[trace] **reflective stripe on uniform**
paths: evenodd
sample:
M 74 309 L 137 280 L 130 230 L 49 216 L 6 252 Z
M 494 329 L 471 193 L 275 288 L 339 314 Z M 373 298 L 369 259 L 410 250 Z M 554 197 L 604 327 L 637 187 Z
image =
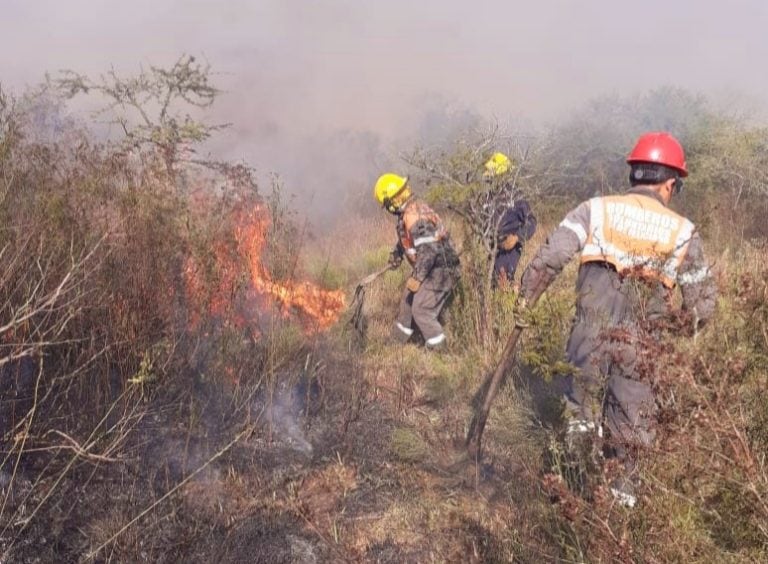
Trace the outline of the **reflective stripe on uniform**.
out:
M 591 233 L 590 233 L 592 240 L 597 242 L 598 244 L 605 239 L 603 232 L 604 210 L 602 200 L 599 198 L 593 198 L 589 200 L 590 208 L 590 227 Z
M 679 275 L 677 280 L 680 285 L 685 285 L 696 284 L 700 283 L 704 281 L 711 276 L 709 267 L 702 267 L 702 268 Z
M 396 327 L 407 336 L 411 336 L 413 334 L 414 330 L 410 328 L 406 327 L 399 322 L 396 322 Z
M 685 219 L 675 242 L 675 247 L 671 259 L 666 262 L 664 269 L 664 274 L 669 278 L 673 280 L 677 277 L 678 270 L 687 252 L 688 246 L 693 236 L 694 226 L 689 220 Z
M 447 231 L 439 217 L 427 204 L 419 200 L 412 199 L 407 203 L 399 220 L 397 229 L 400 242 L 404 249 L 409 250 L 413 250 L 415 259 L 415 248 L 425 244 L 439 242 L 447 236 Z M 415 226 L 422 221 L 431 228 L 426 232 L 433 232 L 433 235 L 418 237 L 412 240 L 412 232 Z
M 418 247 L 424 244 L 430 243 L 434 243 L 438 241 L 438 238 L 435 236 L 424 236 L 426 237 L 422 237 L 415 239 L 413 243 L 414 247 Z
M 595 423 L 591 421 L 578 419 L 573 419 L 568 422 L 567 434 L 580 433 L 590 432 L 595 430 Z
M 604 250 L 605 243 L 602 230 L 603 218 L 603 208 L 602 203 L 599 198 L 593 198 L 589 200 L 590 222 L 589 227 L 590 231 L 585 240 L 585 245 L 582 246 L 582 257 L 587 256 L 592 256 L 609 255 L 608 250 Z
M 580 247 L 583 247 L 587 239 L 587 234 L 584 228 L 579 224 L 565 219 L 558 225 L 572 231 L 577 237 L 579 241 Z
M 442 333 L 439 335 L 426 340 L 426 345 L 430 346 L 434 346 L 438 345 L 444 341 L 446 337 L 444 333 Z

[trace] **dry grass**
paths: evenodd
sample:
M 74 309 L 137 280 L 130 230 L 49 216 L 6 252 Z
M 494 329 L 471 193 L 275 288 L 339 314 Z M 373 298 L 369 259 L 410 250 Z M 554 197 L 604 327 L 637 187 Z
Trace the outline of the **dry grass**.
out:
M 451 345 L 446 353 L 432 354 L 417 345 L 395 345 L 389 338 L 407 268 L 383 276 L 367 291 L 368 340 L 361 345 L 343 323 L 324 334 L 307 334 L 300 325 L 267 315 L 258 338 L 244 328 L 212 316 L 190 331 L 188 305 L 179 293 L 185 252 L 204 262 L 238 194 L 236 190 L 202 210 L 169 187 L 163 161 L 132 168 L 122 155 L 86 145 L 34 146 L 5 135 L 0 142 L 0 168 L 8 192 L 0 207 L 5 222 L 0 232 L 2 416 L 0 552 L 7 561 L 38 561 L 335 562 L 757 562 L 768 556 L 768 404 L 765 399 L 768 347 L 766 247 L 718 233 L 717 272 L 722 295 L 717 319 L 698 336 L 659 340 L 656 360 L 667 368 L 656 383 L 664 408 L 659 442 L 643 459 L 642 506 L 633 513 L 617 507 L 605 492 L 611 466 L 591 477 L 583 489 L 569 488 L 558 422 L 559 402 L 547 393 L 552 378 L 563 372 L 562 354 L 572 312 L 575 265 L 568 268 L 538 307 L 535 325 L 525 333 L 519 366 L 490 413 L 483 464 L 469 464 L 461 448 L 477 387 L 494 364 L 510 326 L 514 294 L 495 293 L 490 327 L 474 288 L 481 282 L 483 258 L 468 244 L 455 217 L 449 220 L 463 258 L 463 278 L 446 320 Z M 310 236 L 287 219 L 271 232 L 270 262 L 292 264 L 284 273 L 310 274 L 328 287 L 348 288 L 384 262 L 394 241 L 393 221 L 382 213 L 373 217 L 356 217 L 307 245 Z M 563 210 L 553 210 L 525 251 L 524 264 Z M 212 267 L 206 281 L 212 284 L 224 274 Z

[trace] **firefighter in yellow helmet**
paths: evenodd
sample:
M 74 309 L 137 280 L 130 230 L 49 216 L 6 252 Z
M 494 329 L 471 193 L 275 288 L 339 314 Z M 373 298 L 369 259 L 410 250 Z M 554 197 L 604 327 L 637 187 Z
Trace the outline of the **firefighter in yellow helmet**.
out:
M 404 343 L 411 339 L 416 330 L 420 332 L 428 349 L 444 348 L 446 338 L 443 328 L 438 318 L 458 278 L 459 259 L 451 242 L 449 234 L 439 216 L 424 202 L 413 195 L 407 178 L 393 173 L 386 173 L 379 177 L 374 188 L 375 198 L 382 207 L 397 217 L 396 231 L 398 240 L 390 256 L 390 264 L 394 267 L 399 267 L 404 256 L 413 269 L 406 283 L 393 333 L 397 340 Z
M 515 272 L 521 257 L 523 246 L 535 233 L 537 222 L 528 202 L 524 199 L 518 198 L 513 180 L 515 166 L 508 156 L 500 152 L 495 152 L 485 163 L 483 177 L 492 187 L 492 196 L 489 202 L 489 220 L 496 238 L 495 244 L 496 252 L 494 263 L 494 284 L 503 286 L 513 283 Z
M 495 152 L 484 164 L 485 171 L 484 176 L 489 177 L 499 177 L 515 169 L 515 166 L 509 157 L 503 153 L 499 152 Z

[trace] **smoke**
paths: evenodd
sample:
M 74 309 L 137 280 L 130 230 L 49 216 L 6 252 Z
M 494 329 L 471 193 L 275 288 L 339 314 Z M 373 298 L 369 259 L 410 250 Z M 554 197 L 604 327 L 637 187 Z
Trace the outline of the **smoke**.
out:
M 334 220 L 345 199 L 369 192 L 376 175 L 387 168 L 402 166 L 396 154 L 418 140 L 432 140 L 443 129 L 433 120 L 451 106 L 459 114 L 549 123 L 564 119 L 570 110 L 596 95 L 637 93 L 666 84 L 708 94 L 728 104 L 761 96 L 768 86 L 768 76 L 754 67 L 768 55 L 764 32 L 768 6 L 763 0 L 706 1 L 678 3 L 650 0 L 638 5 L 607 0 L 530 2 L 486 1 L 326 0 L 320 3 L 295 0 L 228 0 L 103 2 L 99 0 L 41 1 L 6 0 L 0 25 L 0 49 L 5 53 L 3 83 L 20 89 L 39 80 L 46 71 L 70 68 L 95 75 L 113 66 L 127 75 L 143 64 L 168 65 L 183 52 L 204 56 L 220 74 L 216 82 L 226 91 L 208 117 L 215 122 L 232 122 L 235 126 L 209 147 L 220 157 L 245 160 L 256 166 L 265 180 L 272 171 L 284 177 L 288 191 L 298 194 L 297 204 L 319 226 Z
M 305 437 L 298 420 L 295 403 L 289 396 L 279 395 L 270 407 L 269 417 L 274 426 L 273 428 L 281 436 L 288 440 L 290 445 L 296 450 L 309 456 L 313 454 L 313 446 Z
M 273 434 L 273 439 L 277 439 L 284 443 L 288 448 L 311 458 L 315 449 L 303 431 L 303 417 L 312 403 L 316 402 L 318 392 L 316 380 L 309 380 L 302 376 L 295 383 L 285 379 L 277 382 L 272 392 L 265 391 L 253 399 L 251 406 L 252 413 L 262 413 L 266 414 L 265 425 Z

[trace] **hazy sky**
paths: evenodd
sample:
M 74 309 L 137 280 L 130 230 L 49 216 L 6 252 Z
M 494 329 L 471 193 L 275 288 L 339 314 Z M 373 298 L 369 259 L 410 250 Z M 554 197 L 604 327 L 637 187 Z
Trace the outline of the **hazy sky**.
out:
M 39 80 L 45 72 L 65 68 L 94 73 L 112 66 L 128 74 L 143 64 L 169 64 L 183 52 L 205 57 L 221 75 L 216 81 L 227 91 L 215 108 L 216 117 L 236 124 L 224 146 L 229 156 L 245 158 L 263 170 L 279 170 L 295 183 L 312 181 L 289 169 L 307 169 L 306 163 L 324 162 L 335 176 L 342 175 L 342 155 L 327 152 L 326 145 L 360 144 L 357 132 L 366 132 L 366 143 L 407 136 L 425 109 L 450 102 L 503 118 L 511 116 L 552 122 L 592 96 L 615 93 L 634 93 L 662 85 L 680 86 L 722 98 L 736 93 L 759 105 L 768 89 L 768 0 L 645 0 L 641 1 L 601 0 L 475 1 L 437 0 L 0 0 L 0 82 L 15 89 Z M 296 164 L 297 152 L 306 165 Z

